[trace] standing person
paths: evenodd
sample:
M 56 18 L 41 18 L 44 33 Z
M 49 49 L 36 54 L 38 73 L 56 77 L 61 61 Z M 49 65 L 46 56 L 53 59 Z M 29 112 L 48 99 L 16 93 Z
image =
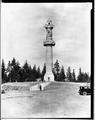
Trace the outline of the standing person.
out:
M 48 77 L 48 81 L 50 81 L 50 77 Z
M 40 83 L 39 82 L 39 86 L 38 84 L 40 91 L 42 91 L 42 87 Z
M 40 83 L 40 91 L 42 91 L 42 87 Z

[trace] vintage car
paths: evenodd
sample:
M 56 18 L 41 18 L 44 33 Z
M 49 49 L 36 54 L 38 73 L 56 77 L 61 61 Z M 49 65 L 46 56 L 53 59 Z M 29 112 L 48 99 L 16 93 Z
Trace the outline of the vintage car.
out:
M 91 87 L 89 86 L 80 86 L 79 90 L 79 94 L 82 95 L 90 95 L 91 93 Z

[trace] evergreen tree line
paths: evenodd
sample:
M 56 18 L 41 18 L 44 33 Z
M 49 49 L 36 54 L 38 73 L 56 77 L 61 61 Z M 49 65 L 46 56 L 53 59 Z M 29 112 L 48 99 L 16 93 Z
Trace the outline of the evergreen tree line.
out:
M 13 58 L 12 61 L 9 61 L 6 69 L 5 64 L 3 59 L 2 61 L 2 83 L 11 82 L 28 82 L 33 81 L 33 82 L 37 81 L 37 79 L 42 77 L 41 70 L 40 72 L 40 67 L 36 67 L 36 65 L 34 65 L 32 69 L 31 65 L 29 65 L 27 61 L 26 61 L 22 67 L 20 65 L 18 61 L 17 62 L 15 58 Z
M 44 76 L 46 72 L 46 66 L 45 63 L 41 72 L 40 67 L 36 67 L 36 66 L 35 64 L 32 68 L 31 65 L 29 65 L 27 61 L 26 61 L 22 67 L 21 67 L 19 62 L 15 60 L 17 59 L 13 58 L 12 61 L 9 61 L 7 67 L 5 67 L 5 64 L 3 59 L 2 62 L 2 83 L 11 82 L 36 82 L 39 77 L 42 81 L 44 80 Z M 76 77 L 74 68 L 72 73 L 71 70 L 71 69 L 72 68 L 68 67 L 66 74 L 63 66 L 61 67 L 60 68 L 59 63 L 57 59 L 54 65 L 53 72 L 55 79 L 55 81 L 63 81 L 78 82 L 86 82 L 90 81 L 90 77 L 89 76 L 87 73 L 84 73 L 81 71 L 81 67 L 79 70 L 79 75 Z
M 89 76 L 86 72 L 82 72 L 81 68 L 79 68 L 79 73 L 76 77 L 75 70 L 74 68 L 72 72 L 70 67 L 68 67 L 66 73 L 63 66 L 61 68 L 57 59 L 54 65 L 53 72 L 55 79 L 55 81 L 62 81 L 67 82 L 65 81 L 70 82 L 91 82 L 91 76 Z

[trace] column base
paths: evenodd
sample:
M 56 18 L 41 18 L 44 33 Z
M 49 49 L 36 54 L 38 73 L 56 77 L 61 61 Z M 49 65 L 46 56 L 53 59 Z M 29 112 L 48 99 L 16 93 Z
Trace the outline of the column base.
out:
M 48 72 L 50 73 L 46 73 L 44 77 L 44 81 L 54 81 L 54 76 L 52 72 Z

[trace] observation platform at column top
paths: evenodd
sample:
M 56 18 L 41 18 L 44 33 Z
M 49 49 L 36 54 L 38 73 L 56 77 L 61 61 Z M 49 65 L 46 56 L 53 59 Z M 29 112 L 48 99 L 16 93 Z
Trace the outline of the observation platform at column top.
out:
M 51 40 L 45 40 L 44 42 L 43 40 L 43 45 L 46 46 L 55 46 L 55 41 Z

